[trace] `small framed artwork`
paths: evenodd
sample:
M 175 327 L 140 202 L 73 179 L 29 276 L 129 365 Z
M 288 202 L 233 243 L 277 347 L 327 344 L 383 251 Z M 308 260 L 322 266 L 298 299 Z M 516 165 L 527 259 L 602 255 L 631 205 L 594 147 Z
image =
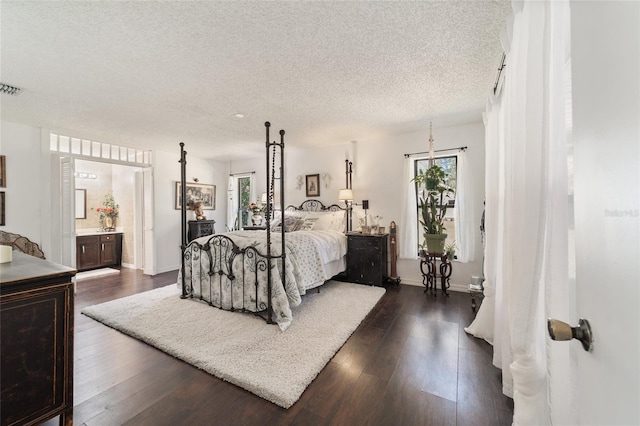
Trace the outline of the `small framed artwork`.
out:
M 186 192 L 187 208 L 197 202 L 201 202 L 204 210 L 215 210 L 216 186 L 212 185 L 195 183 L 186 183 Z M 175 192 L 175 209 L 181 209 L 182 204 L 181 193 L 181 183 L 176 181 Z
M 319 174 L 314 174 L 312 175 L 306 175 L 306 197 L 313 197 L 320 196 Z
M 5 226 L 5 192 L 3 191 L 1 192 L 0 193 L 0 226 Z
M 0 187 L 5 188 L 6 186 L 6 156 L 4 155 L 0 155 Z

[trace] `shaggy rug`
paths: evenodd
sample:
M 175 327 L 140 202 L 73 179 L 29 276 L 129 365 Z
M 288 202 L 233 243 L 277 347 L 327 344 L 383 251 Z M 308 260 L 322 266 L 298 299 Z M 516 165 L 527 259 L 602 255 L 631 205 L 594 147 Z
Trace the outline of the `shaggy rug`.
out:
M 330 281 L 321 287 L 319 294 L 314 290 L 305 296 L 301 305 L 293 309 L 293 323 L 284 333 L 275 325 L 269 325 L 253 314 L 223 311 L 194 300 L 179 299 L 179 290 L 175 284 L 165 287 L 85 308 L 82 313 L 107 325 L 156 347 L 213 375 L 243 388 L 284 408 L 288 408 L 298 400 L 306 388 L 355 330 L 386 291 L 382 288 L 334 281 Z

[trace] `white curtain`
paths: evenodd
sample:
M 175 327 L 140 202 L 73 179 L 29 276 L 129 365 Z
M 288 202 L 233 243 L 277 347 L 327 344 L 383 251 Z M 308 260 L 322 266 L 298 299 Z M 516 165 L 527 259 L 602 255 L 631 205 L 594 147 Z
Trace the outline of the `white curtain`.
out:
M 485 260 L 486 296 L 476 320 L 466 331 L 494 343 L 494 364 L 503 371 L 503 391 L 514 398 L 514 425 L 551 425 L 548 397 L 549 387 L 547 360 L 552 347 L 546 347 L 546 318 L 548 314 L 546 289 L 567 286 L 566 239 L 568 201 L 566 172 L 567 168 L 564 89 L 568 46 L 569 23 L 568 2 L 514 2 L 513 32 L 505 49 L 507 60 L 505 82 L 499 99 L 492 99 L 487 110 L 486 155 L 486 253 Z M 564 229 L 564 235 L 553 232 Z
M 417 215 L 417 201 L 416 197 L 415 184 L 412 180 L 415 176 L 414 171 L 414 160 L 410 157 L 405 157 L 404 164 L 402 182 L 404 186 L 403 191 L 402 210 L 401 214 L 402 222 L 398 224 L 399 232 L 399 257 L 407 259 L 418 259 L 418 241 L 416 233 L 418 220 Z
M 471 178 L 468 165 L 466 152 L 463 151 L 457 154 L 457 173 L 456 196 L 454 215 L 456 227 L 455 232 L 457 251 L 457 260 L 460 262 L 469 262 L 475 260 L 475 252 L 478 230 L 475 225 L 477 223 L 476 210 L 473 202 L 474 198 L 472 191 Z

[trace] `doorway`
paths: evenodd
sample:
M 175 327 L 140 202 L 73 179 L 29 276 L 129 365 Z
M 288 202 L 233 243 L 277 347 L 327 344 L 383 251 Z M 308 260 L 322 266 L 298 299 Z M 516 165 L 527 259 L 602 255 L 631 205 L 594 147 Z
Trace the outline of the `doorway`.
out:
M 136 174 L 140 167 L 99 162 L 81 159 L 75 159 L 74 169 L 75 193 L 75 236 L 90 235 L 105 231 L 107 226 L 115 232 L 122 234 L 121 262 L 123 267 L 135 269 L 143 269 L 143 259 L 141 255 L 143 248 L 140 215 L 137 207 L 143 205 L 136 198 L 141 196 L 135 192 Z M 114 211 L 104 213 L 105 208 Z M 106 219 L 113 223 L 105 224 Z

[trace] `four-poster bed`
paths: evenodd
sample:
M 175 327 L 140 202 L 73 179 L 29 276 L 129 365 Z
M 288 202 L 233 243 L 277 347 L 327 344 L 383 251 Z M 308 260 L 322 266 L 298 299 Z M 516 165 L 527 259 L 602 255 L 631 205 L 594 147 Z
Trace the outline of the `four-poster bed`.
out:
M 266 230 L 236 231 L 198 238 L 187 244 L 186 227 L 186 206 L 182 202 L 182 259 L 178 283 L 182 291 L 181 297 L 197 299 L 224 310 L 256 313 L 265 319 L 267 323 L 277 323 L 283 331 L 292 321 L 291 307 L 298 305 L 306 291 L 317 287 L 345 269 L 346 239 L 344 232 L 346 224 L 344 210 L 339 206 L 334 204 L 327 207 L 319 200 L 307 200 L 297 207 L 284 205 L 284 130 L 280 130 L 280 143 L 270 142 L 269 137 L 270 122 L 266 122 L 266 156 L 267 198 L 265 215 L 267 222 Z M 185 200 L 186 153 L 181 142 L 181 162 L 182 196 Z M 279 206 L 274 210 L 275 189 L 277 183 L 279 188 Z

